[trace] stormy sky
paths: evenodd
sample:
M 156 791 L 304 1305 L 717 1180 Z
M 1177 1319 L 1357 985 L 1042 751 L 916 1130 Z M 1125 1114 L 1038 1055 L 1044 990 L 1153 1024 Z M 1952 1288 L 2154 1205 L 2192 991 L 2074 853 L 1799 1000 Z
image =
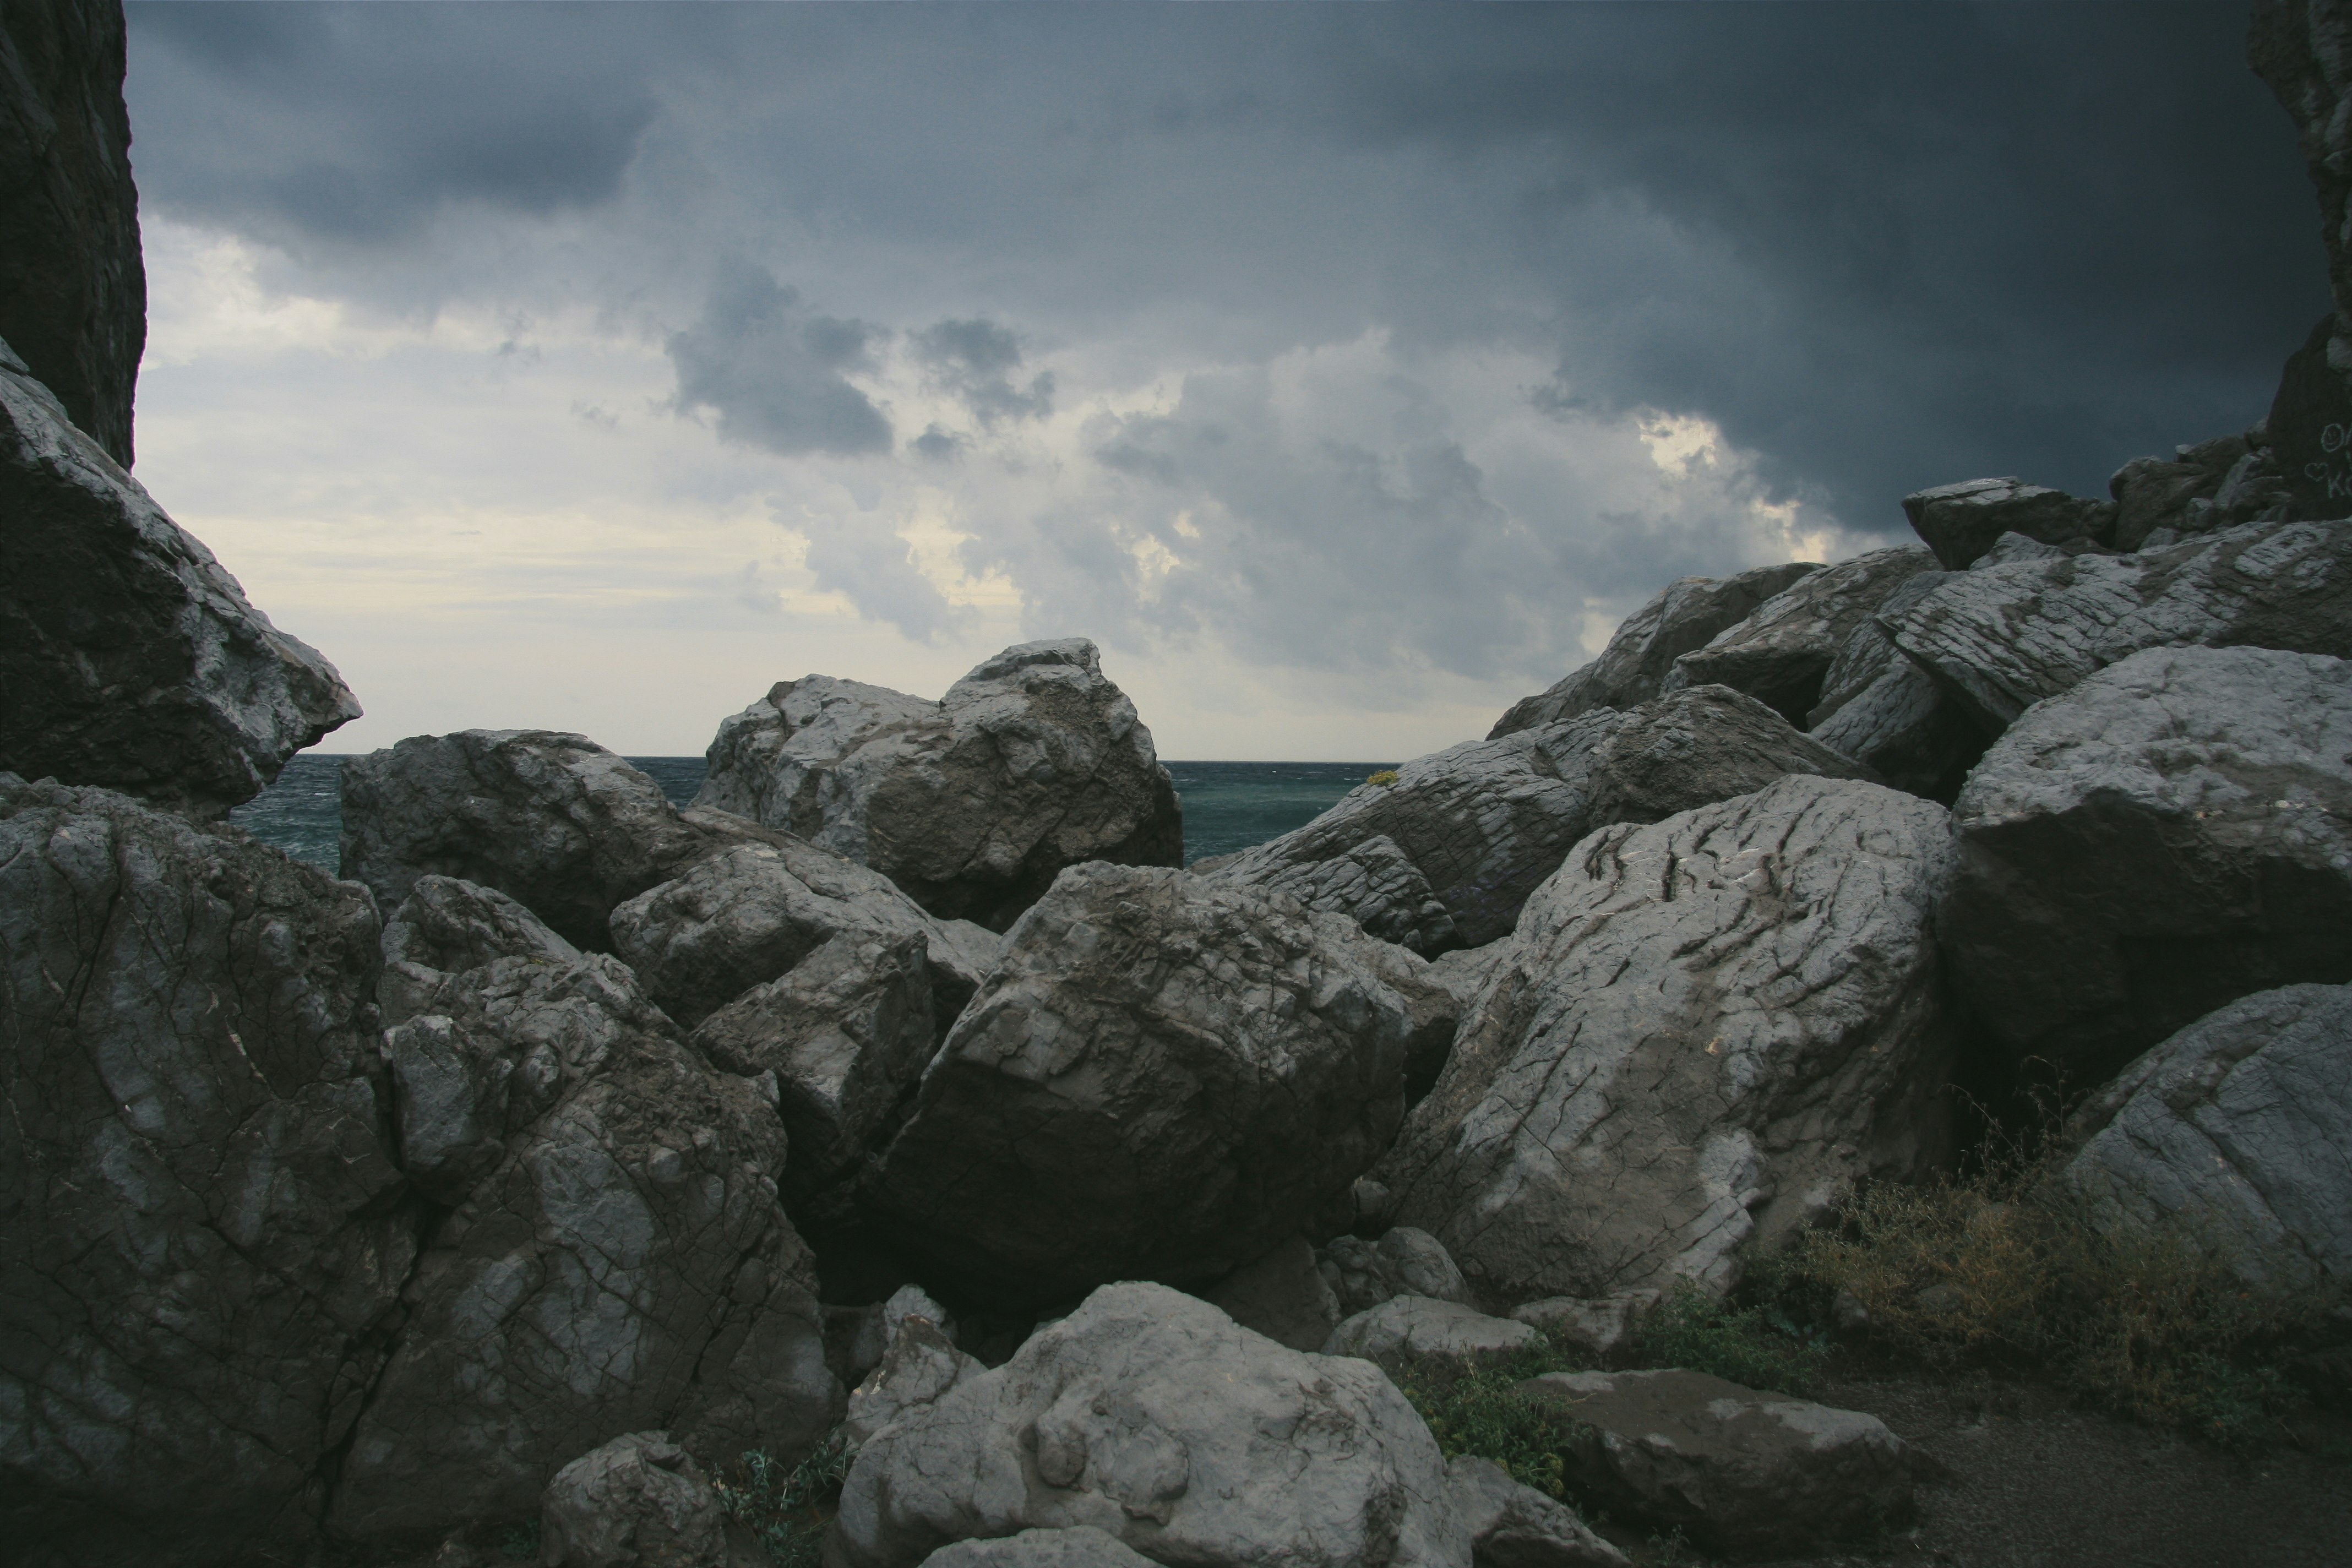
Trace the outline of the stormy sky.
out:
M 1173 5 L 131 4 L 129 100 L 152 303 L 139 400 L 139 476 L 280 624 L 334 658 L 370 710 L 321 749 L 359 750 L 469 725 L 575 728 L 628 753 L 688 753 L 773 680 L 823 670 L 932 696 L 996 647 L 1034 637 L 1092 636 L 1169 755 L 1394 761 L 1483 733 L 1503 706 L 1582 662 L 1624 615 L 1675 575 L 1849 553 L 1904 539 L 1903 493 L 1990 473 L 2096 493 L 2126 458 L 2251 425 L 2326 298 L 2315 213 L 2287 120 L 2243 65 L 2241 5 Z

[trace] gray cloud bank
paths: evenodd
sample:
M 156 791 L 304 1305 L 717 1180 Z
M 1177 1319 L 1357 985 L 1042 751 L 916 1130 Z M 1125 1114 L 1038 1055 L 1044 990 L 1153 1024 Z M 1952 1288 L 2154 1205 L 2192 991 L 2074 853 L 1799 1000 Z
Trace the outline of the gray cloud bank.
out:
M 2263 412 L 2281 362 L 2327 303 L 2314 210 L 2287 121 L 2242 64 L 2242 7 L 2194 5 L 354 7 L 132 5 L 133 158 L 149 210 L 244 232 L 285 252 L 306 289 L 405 310 L 470 299 L 583 298 L 657 331 L 677 370 L 677 404 L 750 447 L 908 464 L 972 485 L 967 565 L 1012 576 L 1039 621 L 1221 636 L 1269 659 L 1545 676 L 1570 656 L 1572 606 L 1738 563 L 1741 508 L 1789 500 L 1858 536 L 1899 531 L 1898 496 L 1927 484 L 2000 472 L 2094 492 L 2125 458 L 2244 426 Z M 1710 419 L 1754 464 L 1679 498 L 1556 497 L 1466 455 L 1474 431 L 1420 372 L 1449 353 L 1488 347 L 1533 360 L 1519 402 L 1567 423 L 1651 411 Z M 1084 486 L 1057 506 L 989 489 L 986 454 L 1071 404 L 1074 374 L 1130 386 L 1203 360 L 1169 409 L 1089 422 Z M 811 568 L 919 638 L 952 618 L 894 541 L 848 521 L 809 531 Z M 1360 394 L 1378 418 L 1357 433 L 1283 414 L 1265 372 L 1280 355 L 1356 342 L 1384 333 L 1390 384 Z M 957 411 L 906 421 L 874 389 L 887 350 Z

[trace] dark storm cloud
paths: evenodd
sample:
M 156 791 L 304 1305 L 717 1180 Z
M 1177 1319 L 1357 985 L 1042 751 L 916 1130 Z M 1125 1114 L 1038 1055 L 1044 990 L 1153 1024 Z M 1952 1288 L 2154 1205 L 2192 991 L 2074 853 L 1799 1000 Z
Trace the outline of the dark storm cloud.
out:
M 740 265 L 723 268 L 697 322 L 669 338 L 666 346 L 677 374 L 679 411 L 712 410 L 720 437 L 786 456 L 815 452 L 848 455 L 890 450 L 891 425 L 866 395 L 844 377 L 843 372 L 871 369 L 868 348 L 882 333 L 869 324 L 822 315 L 803 306 L 796 291 L 757 267 Z
M 1001 419 L 1041 418 L 1052 413 L 1055 376 L 1047 370 L 1032 376 L 1025 390 L 1016 387 L 1013 376 L 1024 362 L 1018 340 L 1011 331 L 986 320 L 944 320 L 915 335 L 913 345 L 916 358 L 989 429 Z

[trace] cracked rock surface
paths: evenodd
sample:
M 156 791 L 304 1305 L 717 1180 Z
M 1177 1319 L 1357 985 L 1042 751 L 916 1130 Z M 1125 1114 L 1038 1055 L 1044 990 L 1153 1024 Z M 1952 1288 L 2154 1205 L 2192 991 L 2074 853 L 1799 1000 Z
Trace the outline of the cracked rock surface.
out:
M 1573 720 L 1450 748 L 1402 765 L 1392 784 L 1362 784 L 1308 825 L 1228 858 L 1208 876 L 1287 893 L 1311 908 L 1348 915 L 1373 935 L 1430 956 L 1508 936 L 1528 898 L 1587 833 L 1616 821 L 1646 821 L 1753 790 L 1793 771 L 1856 777 L 1856 763 L 1797 731 L 1762 702 L 1719 686 L 1700 685 L 1624 711 L 1600 708 Z
M 695 1451 L 726 1460 L 756 1445 L 790 1463 L 838 1417 L 842 1390 L 825 1367 L 812 1258 L 777 1203 L 787 1143 L 771 1093 L 697 1057 L 619 961 L 598 953 L 564 960 L 551 933 L 513 931 L 469 952 L 509 948 L 475 969 L 435 974 L 412 961 L 403 1012 L 387 1016 L 384 1049 L 403 1106 L 404 1153 L 447 1214 L 434 1227 L 404 1297 L 408 1321 L 354 1431 L 327 1522 L 340 1537 L 368 1542 L 431 1540 L 470 1520 L 527 1515 L 558 1466 L 624 1432 L 665 1428 Z M 403 909 L 395 928 L 423 924 L 421 910 Z M 454 889 L 428 888 L 426 897 L 451 903 Z
M 1662 693 L 1706 684 L 1724 685 L 1755 698 L 1795 725 L 1802 726 L 1822 696 L 1825 677 L 1850 637 L 1909 579 L 1936 569 L 1936 555 L 1920 544 L 1874 551 L 1806 575 L 1696 649 L 1678 657 L 1662 686 Z
M 1598 707 L 1628 708 L 1656 698 L 1676 658 L 1701 647 L 1718 633 L 1744 620 L 1761 605 L 1823 566 L 1812 562 L 1760 567 L 1726 579 L 1678 578 L 1620 626 L 1601 655 L 1543 692 L 1523 699 L 1506 712 L 1490 731 L 1487 740 L 1577 717 Z
M 1912 1175 L 1942 1152 L 1947 1135 L 1939 1090 L 1953 1045 L 1929 921 L 1949 878 L 1948 814 L 1935 805 L 1868 783 L 1793 775 L 1756 793 L 1645 826 L 1621 825 L 1593 835 L 1529 902 L 1515 940 L 1458 1038 L 1447 1070 L 1374 1174 L 1399 1194 L 1398 1218 L 1433 1232 L 1471 1280 L 1501 1298 L 1609 1295 L 1689 1276 L 1720 1290 L 1737 1281 L 1743 1247 L 1777 1238 L 1859 1174 Z
M 824 1552 L 830 1568 L 910 1568 L 950 1542 L 1038 1528 L 1096 1527 L 1157 1561 L 1220 1568 L 1274 1563 L 1324 1568 L 1384 1563 L 1400 1568 L 1470 1568 L 1471 1549 L 1434 1439 L 1391 1381 L 1370 1363 L 1299 1352 L 1241 1328 L 1213 1306 L 1161 1286 L 1129 1282 L 1098 1289 L 1073 1313 L 1033 1335 L 1006 1365 L 973 1377 L 876 1435 L 852 1465 Z
M 356 699 L 322 655 L 277 629 L 204 544 L 180 528 L 92 437 L 73 425 L 56 397 L 0 342 L 0 766 L 27 777 L 105 786 L 202 816 L 215 816 L 260 792 L 292 755 L 362 712 Z
M 298 1556 L 322 1504 L 326 1458 L 352 1428 L 415 1250 L 416 1215 L 403 1201 L 367 994 L 377 965 L 377 915 L 362 892 L 230 829 L 208 831 L 109 791 L 35 784 L 0 773 L 0 1404 L 12 1543 L 78 1563 L 246 1561 L 264 1548 Z
M 2216 1246 L 2251 1279 L 2296 1285 L 2352 1279 L 2352 987 L 2303 984 L 2242 998 L 2193 1024 L 2133 1062 L 2077 1114 L 2072 1132 L 2086 1141 L 2062 1173 L 2067 1184 L 2119 1223 L 2147 1226 L 2177 1217 Z
M 2111 666 L 2031 710 L 1985 754 L 1954 806 L 1959 860 L 1939 927 L 1959 990 L 2006 1048 L 2058 1063 L 2078 1082 L 2096 1082 L 2174 1032 L 2237 996 L 2285 984 L 2352 981 L 2352 955 L 2342 937 L 2352 922 L 2352 663 L 2324 656 L 2254 648 L 2152 648 Z
M 761 700 L 723 722 L 709 751 L 710 772 L 696 801 L 793 834 L 885 874 L 931 913 L 1003 931 L 1045 891 L 1062 868 L 1088 860 L 1173 867 L 1181 863 L 1181 818 L 1172 784 L 1131 701 L 1102 674 L 1097 646 L 1083 637 L 1016 645 L 982 662 L 934 702 L 864 683 L 815 675 L 778 684 Z
M 910 1247 L 974 1285 L 1045 1304 L 1115 1279 L 1210 1279 L 1267 1251 L 1344 1192 L 1391 1140 L 1401 1119 L 1411 1005 L 1384 980 L 1379 943 L 1339 917 L 1311 913 L 1286 897 L 1162 868 L 1091 864 L 1069 868 L 1010 933 L 1003 956 L 926 1071 L 910 1116 L 884 1155 L 875 1202 Z

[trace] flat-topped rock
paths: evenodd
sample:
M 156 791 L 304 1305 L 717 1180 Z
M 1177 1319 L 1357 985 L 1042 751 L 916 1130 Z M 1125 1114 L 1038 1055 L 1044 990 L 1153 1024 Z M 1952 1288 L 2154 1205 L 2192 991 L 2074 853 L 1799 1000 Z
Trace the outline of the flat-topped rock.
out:
M 1545 1336 L 1534 1327 L 1513 1320 L 1491 1317 L 1459 1302 L 1401 1294 L 1338 1323 L 1321 1349 L 1323 1354 L 1376 1358 L 1395 1354 L 1462 1358 L 1539 1348 Z
M 1915 531 L 1948 570 L 1963 570 L 1974 563 L 2004 534 L 2013 533 L 2046 544 L 2055 545 L 2075 541 L 2112 542 L 2119 510 L 2116 500 L 2078 498 L 2051 488 L 2027 484 L 2011 478 L 1973 479 L 1924 489 L 1904 498 L 1902 505 Z

